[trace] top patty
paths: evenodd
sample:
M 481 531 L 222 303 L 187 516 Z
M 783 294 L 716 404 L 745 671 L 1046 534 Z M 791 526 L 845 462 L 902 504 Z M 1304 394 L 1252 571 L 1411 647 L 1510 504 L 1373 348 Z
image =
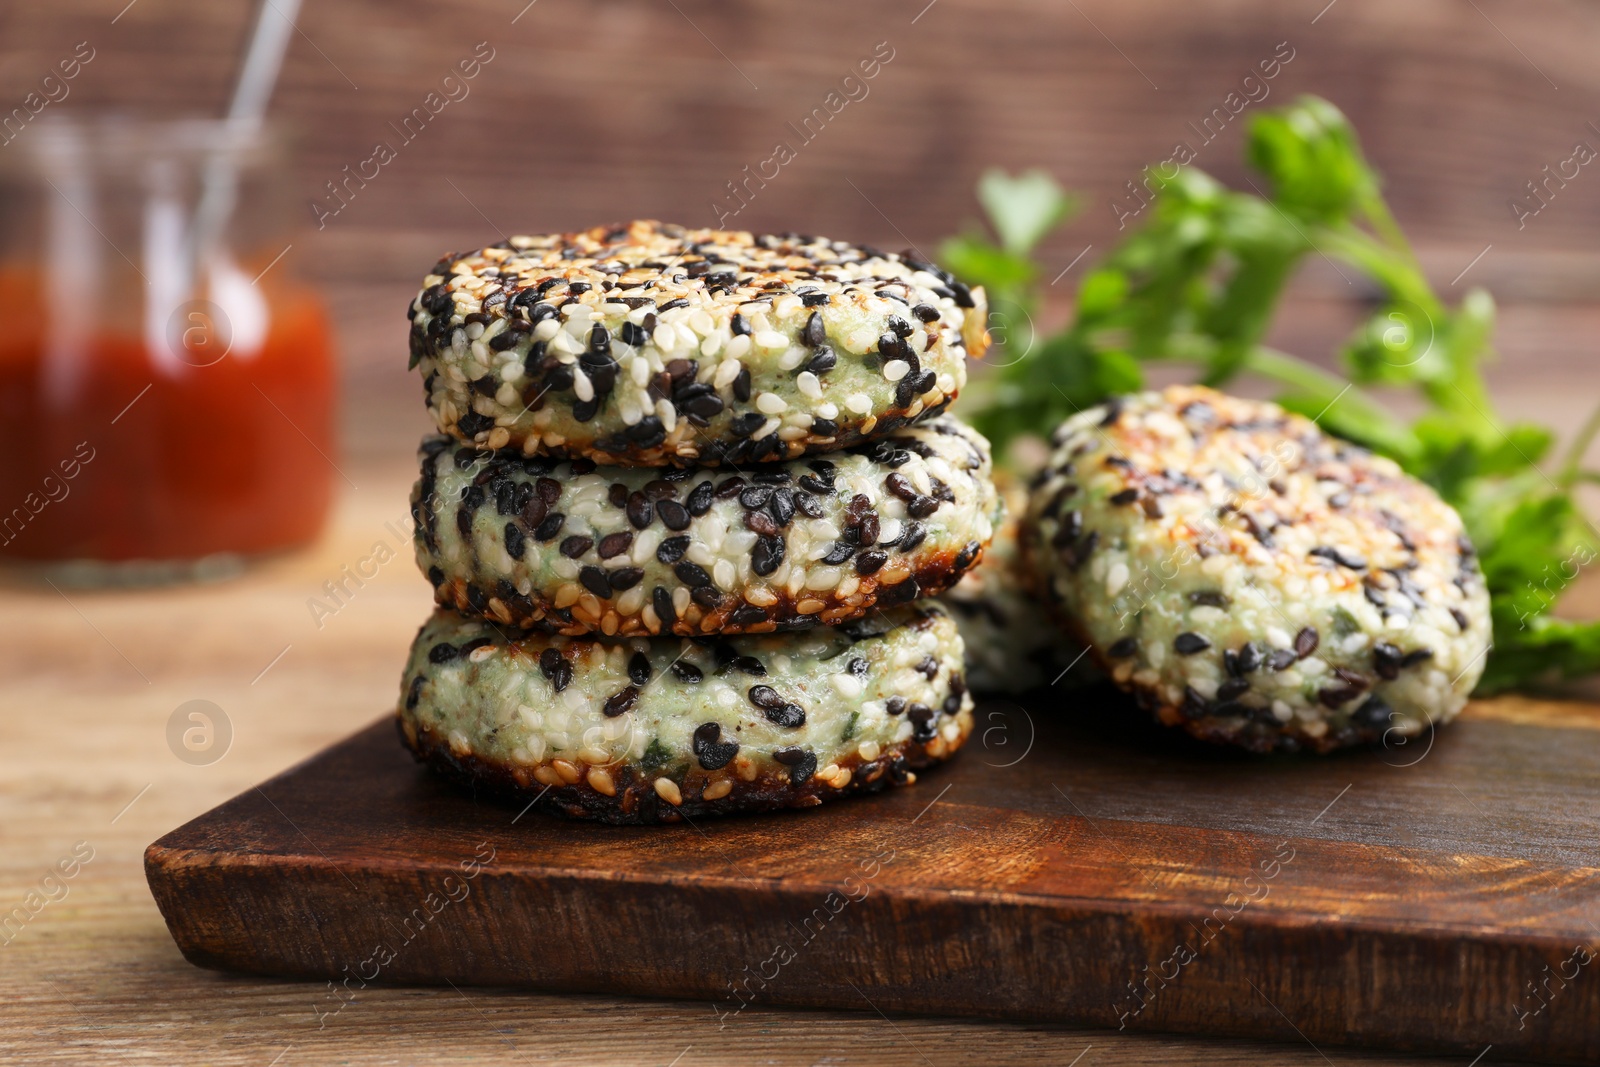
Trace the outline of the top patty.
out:
M 1459 517 L 1431 488 L 1403 473 L 1392 461 L 1322 434 L 1311 421 L 1277 407 L 1186 385 L 1120 399 L 1073 417 L 1056 430 L 1052 459 L 1035 485 L 1022 542 L 1049 599 L 1113 677 L 1163 719 L 1202 737 L 1257 748 L 1329 748 L 1414 734 L 1459 712 L 1481 672 L 1490 636 L 1487 591 Z
M 948 405 L 966 381 L 965 356 L 981 357 L 987 345 L 985 295 L 916 257 L 800 235 L 773 236 L 636 222 L 571 234 L 512 238 L 507 242 L 440 260 L 409 308 L 411 364 L 424 374 L 428 406 L 441 430 L 484 447 L 626 465 L 714 464 L 787 459 L 809 452 L 831 451 L 886 434 Z

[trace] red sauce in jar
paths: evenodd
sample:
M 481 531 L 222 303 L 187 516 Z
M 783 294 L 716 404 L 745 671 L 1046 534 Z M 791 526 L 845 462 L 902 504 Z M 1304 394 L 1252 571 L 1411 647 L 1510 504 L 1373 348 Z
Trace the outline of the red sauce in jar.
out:
M 218 553 L 256 554 L 305 544 L 317 535 L 329 507 L 333 477 L 334 370 L 325 311 L 313 295 L 287 285 L 263 290 L 270 316 L 261 345 L 248 359 L 231 353 L 213 362 L 200 345 L 178 370 L 162 369 L 140 334 L 96 331 L 66 346 L 50 345 L 39 310 L 44 305 L 36 279 L 19 271 L 0 274 L 0 457 L 0 561 L 126 560 L 195 560 Z M 74 367 L 70 389 L 47 381 L 46 360 L 64 359 Z

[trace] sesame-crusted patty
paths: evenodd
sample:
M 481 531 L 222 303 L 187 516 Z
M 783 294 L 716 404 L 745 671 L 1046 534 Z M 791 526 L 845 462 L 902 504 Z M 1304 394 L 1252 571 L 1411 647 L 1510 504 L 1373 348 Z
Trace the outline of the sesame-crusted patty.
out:
M 1459 516 L 1428 487 L 1404 474 L 1393 462 L 1322 434 L 1312 422 L 1271 404 L 1243 400 L 1198 387 L 1180 386 L 1124 398 L 1072 417 L 1055 432 L 1052 460 L 1034 484 L 1022 542 L 1051 602 L 1115 681 L 1160 718 L 1203 738 L 1256 749 L 1317 750 L 1410 736 L 1457 714 L 1480 675 L 1490 638 L 1487 591 Z
M 945 759 L 961 746 L 972 728 L 972 702 L 962 675 L 962 646 L 954 624 L 936 602 L 924 601 L 882 611 L 852 623 L 782 635 L 700 638 L 573 638 L 512 631 L 441 609 L 418 632 L 403 678 L 398 720 L 402 738 L 418 757 L 454 779 L 524 803 L 536 799 L 566 815 L 616 823 L 665 822 L 679 817 L 798 807 L 914 780 L 911 770 Z
M 1081 645 L 1057 627 L 1033 590 L 1033 584 L 1023 572 L 1018 543 L 1018 518 L 1027 508 L 1027 492 L 1018 482 L 1005 482 L 999 493 L 1005 515 L 996 526 L 993 540 L 979 563 L 940 597 L 956 621 L 965 647 L 969 685 L 977 694 L 1021 694 L 1047 686 L 1063 691 L 1105 681 Z
M 905 602 L 946 589 L 977 561 L 991 536 L 996 506 L 987 441 L 952 417 L 945 416 L 830 456 L 730 469 L 598 467 L 586 459 L 567 461 L 462 447 L 443 435 L 422 442 L 422 476 L 413 491 L 417 558 L 441 605 L 508 624 L 573 635 L 594 632 L 610 635 L 757 633 L 848 621 L 877 606 Z
M 763 235 L 637 222 L 572 234 L 526 237 L 440 260 L 411 305 L 411 363 L 424 375 L 427 403 L 440 429 L 469 444 L 624 465 L 739 464 L 831 451 L 889 433 L 946 407 L 966 382 L 965 356 L 981 357 L 987 344 L 985 296 L 909 253 L 891 254 L 816 237 Z

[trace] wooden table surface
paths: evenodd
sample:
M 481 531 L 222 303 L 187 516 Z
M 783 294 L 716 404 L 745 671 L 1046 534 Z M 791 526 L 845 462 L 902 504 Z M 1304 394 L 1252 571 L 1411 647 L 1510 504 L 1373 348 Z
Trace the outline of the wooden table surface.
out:
M 312 983 L 239 978 L 196 969 L 179 957 L 146 887 L 141 859 L 146 844 L 188 819 L 368 723 L 393 700 L 405 647 L 429 608 L 428 588 L 409 558 L 405 464 L 344 464 L 351 481 L 331 528 L 315 549 L 258 565 L 241 578 L 212 585 L 126 593 L 94 593 L 15 583 L 0 592 L 0 707 L 8 743 L 0 773 L 0 916 L 24 905 L 59 861 L 87 857 L 20 929 L 0 933 L 0 1062 L 134 1062 L 233 1064 L 545 1062 L 847 1064 L 851 1063 L 1280 1064 L 1440 1062 L 1350 1049 L 1313 1048 L 1286 1026 L 1284 1045 L 1126 1034 L 1055 1026 L 884 1016 L 864 1002 L 859 1012 L 747 1011 L 721 1028 L 708 1003 L 422 988 L 370 989 L 319 1028 L 326 988 Z M 233 736 L 225 756 L 203 766 L 177 759 L 167 740 L 168 720 L 180 705 L 199 698 L 221 707 Z M 371 575 L 339 605 L 322 592 L 347 567 Z M 1538 712 L 1538 705 L 1513 700 L 1472 712 L 1502 716 Z M 336 611 L 312 612 L 313 597 Z

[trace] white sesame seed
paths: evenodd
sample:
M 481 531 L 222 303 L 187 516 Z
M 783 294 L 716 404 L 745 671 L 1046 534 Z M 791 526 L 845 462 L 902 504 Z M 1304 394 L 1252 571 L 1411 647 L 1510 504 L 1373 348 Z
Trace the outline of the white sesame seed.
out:
M 797 346 L 790 346 L 778 360 L 778 367 L 783 370 L 791 370 L 798 366 L 809 358 L 810 353 L 807 349 Z
M 871 400 L 866 394 L 858 392 L 852 394 L 845 399 L 845 408 L 857 414 L 865 414 L 871 410 L 872 406 Z
M 789 340 L 785 335 L 771 330 L 763 330 L 753 335 L 753 343 L 762 348 L 773 350 L 788 348 Z
M 716 389 L 720 390 L 729 386 L 739 374 L 742 368 L 742 363 L 736 358 L 732 358 L 732 349 L 730 345 L 730 358 L 724 359 L 716 368 L 713 384 Z
M 594 393 L 592 383 L 585 372 L 575 369 L 573 387 L 574 393 L 578 400 L 585 402 L 593 401 Z
M 901 360 L 890 360 L 882 367 L 882 372 L 885 379 L 892 382 L 896 382 L 904 378 L 911 368 L 908 362 Z
M 796 386 L 802 394 L 811 398 L 819 398 L 822 394 L 820 381 L 815 374 L 810 371 L 802 371 L 796 378 Z

